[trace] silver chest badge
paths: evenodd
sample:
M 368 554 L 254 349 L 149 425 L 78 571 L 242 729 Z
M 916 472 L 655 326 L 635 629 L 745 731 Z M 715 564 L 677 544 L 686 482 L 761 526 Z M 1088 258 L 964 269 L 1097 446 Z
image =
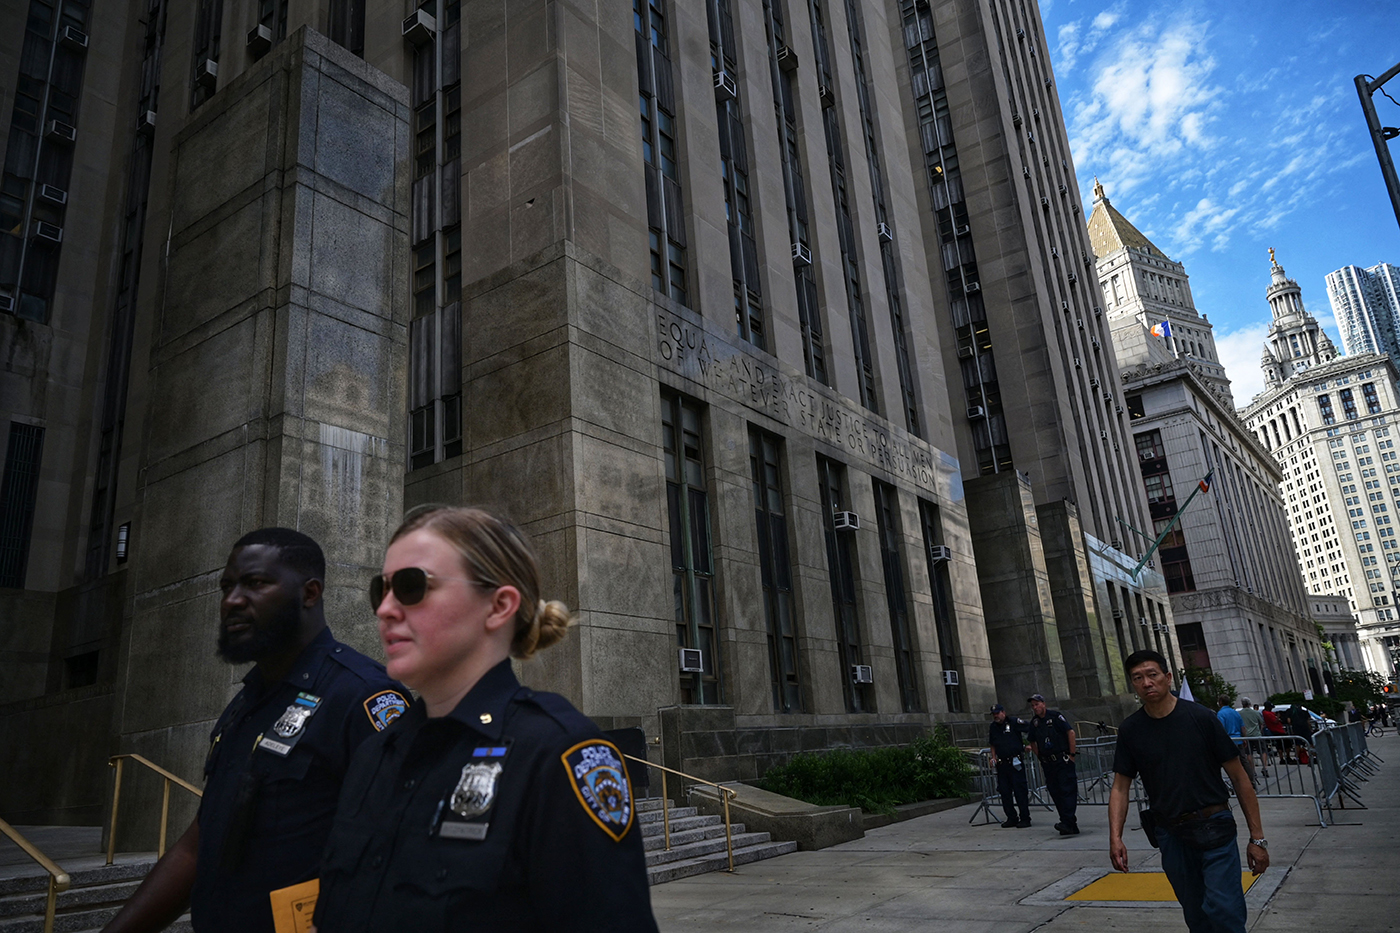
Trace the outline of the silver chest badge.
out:
M 451 810 L 463 818 L 469 819 L 487 812 L 491 807 L 494 800 L 497 780 L 503 769 L 499 762 L 490 763 L 471 763 L 463 767 L 460 778 L 449 800 Z
M 284 738 L 290 738 L 300 732 L 308 720 L 315 711 L 315 707 L 309 707 L 293 703 L 288 707 L 274 725 L 272 730 L 275 734 Z

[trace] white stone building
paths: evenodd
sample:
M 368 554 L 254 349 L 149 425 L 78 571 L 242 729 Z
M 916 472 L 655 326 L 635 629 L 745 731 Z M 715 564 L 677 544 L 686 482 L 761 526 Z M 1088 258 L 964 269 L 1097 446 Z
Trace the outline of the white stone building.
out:
M 1356 618 L 1362 657 L 1366 667 L 1387 673 L 1392 668 L 1386 644 L 1400 645 L 1396 603 L 1400 582 L 1400 541 L 1397 537 L 1397 515 L 1400 511 L 1400 397 L 1397 393 L 1395 368 L 1387 354 L 1369 353 L 1341 357 L 1302 302 L 1300 289 L 1275 260 L 1267 294 L 1273 317 L 1262 363 L 1267 387 L 1241 412 L 1249 428 L 1271 451 L 1283 470 L 1282 492 L 1299 562 L 1308 590 L 1344 596 Z
M 1183 664 L 1209 668 L 1251 697 L 1310 687 L 1322 689 L 1324 656 L 1295 557 L 1278 485 L 1282 475 L 1276 462 L 1235 414 L 1228 379 L 1216 356 L 1211 324 L 1195 309 L 1183 266 L 1167 257 L 1111 205 L 1096 182 L 1094 208 L 1088 223 L 1109 318 L 1142 482 L 1148 498 L 1154 540 L 1185 509 L 1155 556 L 1167 583 Z M 1214 473 L 1210 488 L 1185 505 L 1201 478 Z M 1153 335 L 1151 326 L 1169 321 L 1171 334 Z

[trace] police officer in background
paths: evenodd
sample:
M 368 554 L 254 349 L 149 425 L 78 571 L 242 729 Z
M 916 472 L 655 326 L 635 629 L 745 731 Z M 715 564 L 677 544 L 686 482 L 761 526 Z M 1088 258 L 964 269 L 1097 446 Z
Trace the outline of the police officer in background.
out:
M 502 931 L 655 933 L 642 840 L 624 756 L 590 721 L 559 695 L 535 692 L 519 683 L 509 658 L 526 659 L 564 638 L 573 618 L 564 603 L 542 600 L 538 562 L 525 537 L 510 524 L 482 509 L 430 507 L 411 513 L 396 532 L 370 589 L 390 673 L 417 691 L 421 700 L 392 729 L 362 746 L 347 776 L 326 855 L 315 919 L 319 933 Z
M 1028 803 L 1028 789 L 1022 757 L 1025 753 L 1024 737 L 1029 730 L 1029 725 L 1019 719 L 1007 716 L 1004 706 L 997 704 L 990 707 L 994 719 L 989 732 L 989 760 L 997 774 L 998 788 L 1007 819 L 1001 824 L 1003 828 L 1027 827 L 1031 825 Z
M 244 536 L 234 546 L 222 575 L 218 655 L 229 664 L 256 663 L 243 679 L 244 686 L 216 721 L 205 766 L 205 790 L 196 820 L 152 870 L 105 930 L 109 933 L 162 930 L 189 908 L 196 933 L 273 933 L 270 893 L 317 877 L 343 777 L 360 742 L 382 730 L 409 707 L 405 693 L 376 662 L 337 642 L 327 627 L 322 602 L 326 560 L 317 542 L 298 531 L 268 527 Z
M 1035 694 L 1028 699 L 1034 713 L 1030 726 L 1030 744 L 1041 763 L 1047 788 L 1056 806 L 1061 821 L 1054 825 L 1061 835 L 1079 835 L 1076 816 L 1077 800 L 1077 779 L 1075 766 L 1076 746 L 1076 734 L 1061 711 L 1048 709 L 1043 695 Z

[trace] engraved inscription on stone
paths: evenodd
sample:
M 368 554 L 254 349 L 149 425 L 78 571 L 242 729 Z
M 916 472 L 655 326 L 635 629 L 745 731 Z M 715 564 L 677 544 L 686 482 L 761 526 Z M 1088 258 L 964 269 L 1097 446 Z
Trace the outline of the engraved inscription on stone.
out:
M 804 380 L 790 377 L 768 364 L 668 311 L 657 308 L 658 364 L 754 410 L 824 441 L 836 445 L 886 471 L 935 492 L 937 475 L 930 452 L 892 434 L 885 426 L 808 387 Z

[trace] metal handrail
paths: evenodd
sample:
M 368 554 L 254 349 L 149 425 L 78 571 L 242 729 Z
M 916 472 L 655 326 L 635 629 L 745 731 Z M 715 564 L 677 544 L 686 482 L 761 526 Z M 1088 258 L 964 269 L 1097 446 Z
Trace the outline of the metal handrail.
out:
M 732 874 L 734 870 L 731 821 L 729 804 L 731 799 L 738 796 L 737 791 L 714 782 L 710 781 L 633 756 L 624 754 L 624 757 L 660 771 L 662 775 L 662 800 L 663 824 L 666 852 L 671 850 L 669 818 L 669 800 L 667 789 L 666 775 L 670 773 L 693 782 L 716 788 L 723 807 L 728 861 L 728 872 Z
M 175 783 L 202 799 L 202 790 L 185 780 L 138 754 L 128 753 L 112 756 L 107 763 L 115 769 L 115 777 L 106 865 L 112 865 L 114 858 L 116 833 L 124 760 L 129 758 L 161 775 L 163 779 L 163 798 L 158 846 L 158 858 L 164 855 L 166 843 L 171 782 Z
M 56 908 L 57 895 L 70 887 L 71 881 L 69 874 L 46 856 L 8 823 L 0 818 L 0 833 L 12 840 L 26 854 L 40 865 L 49 875 L 43 933 L 53 933 Z
M 1118 727 L 1109 724 L 1101 721 L 1075 721 L 1073 724 L 1077 737 L 1087 737 L 1089 734 L 1088 729 L 1081 730 L 1080 727 L 1084 726 L 1092 728 L 1098 736 L 1103 736 L 1116 735 L 1118 731 Z

